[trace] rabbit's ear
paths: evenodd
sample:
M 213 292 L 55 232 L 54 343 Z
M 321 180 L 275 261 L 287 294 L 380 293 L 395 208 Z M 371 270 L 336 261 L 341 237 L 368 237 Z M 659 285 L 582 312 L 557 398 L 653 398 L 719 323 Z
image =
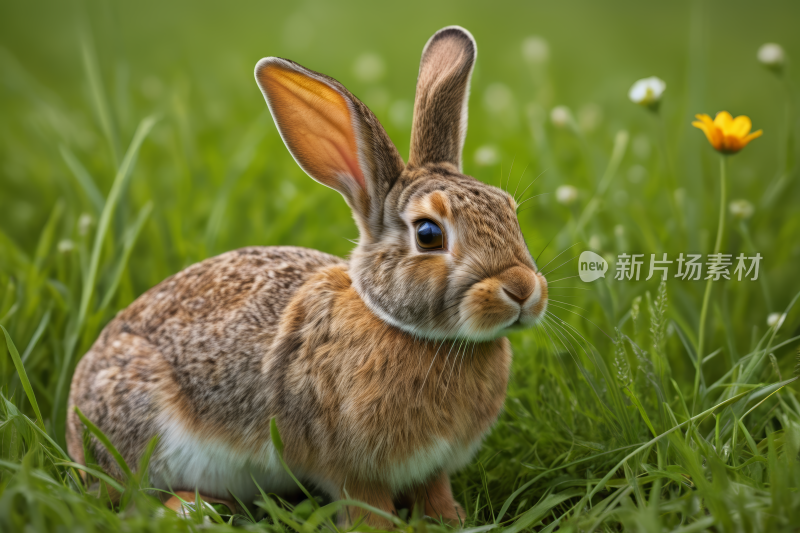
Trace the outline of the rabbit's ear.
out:
M 263 93 L 283 141 L 298 164 L 313 179 L 342 193 L 356 216 L 360 229 L 372 232 L 381 221 L 383 200 L 404 167 L 401 157 L 372 112 L 337 81 L 285 59 L 270 57 L 259 61 L 255 69 L 256 80 Z
M 417 166 L 429 163 L 449 162 L 461 170 L 461 156 L 467 128 L 467 110 L 470 80 L 477 53 L 477 47 L 473 37 L 467 30 L 458 26 L 451 26 L 442 29 L 432 36 L 423 49 L 417 84 L 414 111 L 409 166 Z

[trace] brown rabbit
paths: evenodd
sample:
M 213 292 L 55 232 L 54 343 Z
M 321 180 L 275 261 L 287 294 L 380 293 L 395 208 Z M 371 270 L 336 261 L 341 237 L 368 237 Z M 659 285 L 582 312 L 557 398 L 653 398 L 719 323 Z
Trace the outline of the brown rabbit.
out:
M 148 291 L 110 322 L 76 369 L 71 389 L 68 437 L 70 455 L 83 463 L 83 426 L 73 409 L 77 406 L 104 431 L 131 466 L 137 464 L 149 439 L 161 435 L 148 471 L 153 486 L 228 500 L 231 493 L 249 505 L 259 493 L 253 479 L 267 492 L 286 493 L 297 489 L 280 464 L 270 440 L 269 419 L 275 418 L 285 444 L 284 459 L 298 478 L 338 498 L 350 497 L 391 513 L 397 505 L 422 505 L 426 514 L 460 522 L 466 515 L 451 494 L 449 475 L 469 462 L 503 406 L 511 359 L 507 331 L 531 326 L 545 312 L 548 285 L 531 258 L 517 221 L 515 201 L 509 194 L 461 173 L 461 154 L 466 131 L 469 84 L 477 47 L 468 31 L 454 26 L 437 31 L 423 49 L 416 94 L 409 161 L 406 166 L 374 114 L 336 80 L 277 57 L 259 60 L 254 73 L 286 146 L 303 170 L 317 181 L 340 192 L 352 210 L 361 238 L 348 261 L 316 251 L 291 247 L 253 247 L 230 252 L 189 267 Z M 119 466 L 96 439 L 88 444 L 101 467 L 121 477 Z M 340 519 L 353 520 L 364 511 L 351 507 Z M 372 513 L 366 519 L 372 525 L 388 525 Z

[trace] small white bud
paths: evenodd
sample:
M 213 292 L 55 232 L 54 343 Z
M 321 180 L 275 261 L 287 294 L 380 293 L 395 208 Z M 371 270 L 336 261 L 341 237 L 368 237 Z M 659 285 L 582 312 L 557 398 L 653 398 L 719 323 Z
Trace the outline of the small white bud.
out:
M 499 114 L 507 110 L 513 105 L 514 97 L 510 88 L 502 83 L 493 83 L 488 86 L 484 94 L 484 106 L 486 110 L 493 114 Z
M 84 236 L 88 233 L 93 223 L 93 217 L 88 213 L 84 213 L 80 215 L 77 223 L 79 235 Z
M 488 145 L 484 145 L 477 149 L 474 155 L 474 160 L 477 165 L 482 166 L 490 166 L 496 164 L 499 159 L 498 151 L 494 146 Z
M 58 253 L 66 254 L 70 252 L 74 249 L 74 242 L 68 239 L 64 239 L 60 241 L 57 246 Z
M 733 217 L 742 220 L 746 220 L 752 217 L 754 213 L 754 205 L 745 199 L 738 199 L 730 202 L 729 207 L 730 212 Z
M 634 103 L 655 109 L 659 103 L 666 88 L 666 82 L 655 76 L 642 79 L 635 82 L 629 91 L 628 95 L 630 100 Z
M 597 235 L 592 235 L 589 240 L 588 244 L 590 249 L 593 250 L 600 250 L 602 246 L 601 238 Z
M 531 65 L 537 65 L 546 63 L 549 59 L 549 45 L 545 39 L 539 36 L 531 36 L 523 39 L 522 50 L 522 54 L 525 61 Z
M 552 109 L 550 113 L 550 119 L 554 126 L 561 128 L 565 128 L 570 126 L 573 122 L 572 114 L 569 108 L 565 106 L 557 106 Z
M 564 205 L 570 205 L 577 199 L 578 195 L 578 190 L 574 187 L 570 185 L 561 185 L 556 190 L 556 198 L 558 202 Z
M 757 55 L 758 61 L 768 68 L 777 72 L 781 71 L 785 63 L 785 53 L 783 48 L 779 44 L 773 43 L 764 43 L 759 49 Z
M 380 80 L 385 71 L 385 65 L 383 59 L 378 55 L 374 53 L 364 53 L 357 58 L 353 68 L 355 76 L 362 82 L 374 82 Z
M 779 329 L 783 323 L 786 317 L 786 314 L 776 313 L 770 313 L 767 318 L 767 325 L 771 328 Z

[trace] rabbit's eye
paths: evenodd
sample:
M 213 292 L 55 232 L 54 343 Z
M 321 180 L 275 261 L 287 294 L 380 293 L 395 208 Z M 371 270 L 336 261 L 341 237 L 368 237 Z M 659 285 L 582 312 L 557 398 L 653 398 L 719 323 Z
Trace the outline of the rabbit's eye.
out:
M 422 220 L 417 223 L 416 230 L 416 237 L 417 243 L 422 249 L 431 250 L 442 249 L 444 244 L 444 237 L 441 228 L 435 223 L 429 220 Z

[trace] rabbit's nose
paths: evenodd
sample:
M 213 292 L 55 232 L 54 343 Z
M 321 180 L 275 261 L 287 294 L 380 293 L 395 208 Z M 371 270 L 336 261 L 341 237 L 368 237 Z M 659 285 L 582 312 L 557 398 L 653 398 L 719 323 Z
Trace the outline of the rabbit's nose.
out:
M 520 305 L 524 305 L 535 289 L 536 285 L 536 274 L 530 269 L 519 266 L 515 266 L 505 271 L 499 276 L 503 286 L 504 293 L 512 300 Z

